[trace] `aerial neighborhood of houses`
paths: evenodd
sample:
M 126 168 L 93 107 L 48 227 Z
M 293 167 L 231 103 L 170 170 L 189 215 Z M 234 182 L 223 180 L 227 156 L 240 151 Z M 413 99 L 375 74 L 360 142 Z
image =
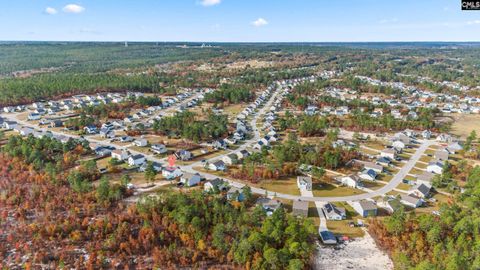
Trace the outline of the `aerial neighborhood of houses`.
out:
M 84 140 L 88 143 L 98 160 L 112 160 L 129 172 L 149 172 L 153 169 L 161 181 L 183 189 L 199 188 L 207 192 L 221 192 L 229 202 L 241 202 L 248 197 L 247 183 L 229 175 L 229 170 L 240 168 L 253 154 L 272 149 L 285 141 L 285 131 L 279 129 L 279 118 L 285 116 L 287 110 L 283 104 L 299 83 L 313 82 L 318 78 L 328 79 L 337 76 L 340 72 L 325 71 L 317 75 L 275 82 L 264 90 L 258 91 L 250 103 L 245 104 L 239 112 L 229 116 L 229 133 L 223 137 L 193 144 L 142 131 L 151 129 L 156 121 L 179 112 L 197 109 L 201 106 L 205 94 L 216 90 L 210 89 L 187 89 L 174 96 L 163 96 L 161 105 L 149 106 L 135 110 L 121 119 L 112 118 L 100 123 L 84 125 L 80 131 L 70 128 L 69 121 L 81 117 L 78 110 L 88 107 L 122 102 L 130 98 L 143 97 L 146 93 L 137 92 L 78 95 L 66 99 L 42 101 L 23 106 L 8 106 L 3 108 L 0 127 L 21 136 L 50 137 L 65 143 L 72 139 Z M 312 215 L 308 210 L 313 202 L 321 224 L 319 232 L 324 243 L 337 243 L 327 226 L 335 222 L 349 222 L 356 225 L 361 224 L 363 219 L 385 212 L 392 213 L 402 207 L 413 209 L 427 206 L 434 202 L 433 194 L 439 194 L 433 186 L 435 179 L 442 174 L 450 158 L 463 150 L 462 142 L 452 135 L 428 129 L 422 130 L 407 129 L 387 134 L 361 133 L 359 140 L 347 130 L 340 131 L 338 137 L 332 142 L 331 147 L 343 151 L 355 151 L 359 152 L 338 171 L 334 168 L 327 170 L 325 175 L 331 182 L 321 183 L 314 173 L 314 166 L 305 164 L 299 166 L 298 175 L 293 181 L 294 192 L 255 185 L 250 187 L 252 192 L 260 196 L 255 201 L 269 215 L 285 205 L 285 200 L 291 200 L 292 213 L 297 216 L 308 217 Z M 479 98 L 427 92 L 401 83 L 384 82 L 367 77 L 357 76 L 360 80 L 376 85 L 388 85 L 409 94 L 398 97 L 384 98 L 359 93 L 355 90 L 327 87 L 318 95 L 333 97 L 346 102 L 359 99 L 370 102 L 377 107 L 371 111 L 370 117 L 381 117 L 388 113 L 395 119 L 409 120 L 419 118 L 418 109 L 424 107 L 437 108 L 444 114 L 467 114 L 480 112 Z M 320 116 L 348 117 L 354 112 L 348 105 L 320 106 L 312 104 L 295 113 L 311 117 Z M 155 184 L 131 184 L 138 194 Z M 353 223 L 354 215 L 359 220 Z M 214 113 L 221 110 L 213 108 Z

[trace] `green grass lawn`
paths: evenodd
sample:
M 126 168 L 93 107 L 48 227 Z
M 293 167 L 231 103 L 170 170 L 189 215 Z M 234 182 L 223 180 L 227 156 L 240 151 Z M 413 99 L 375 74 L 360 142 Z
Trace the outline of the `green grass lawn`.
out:
M 415 168 L 414 168 L 410 170 L 409 173 L 410 174 L 415 175 L 422 174 L 423 172 L 422 170 Z
M 378 180 L 388 182 L 392 180 L 393 176 L 394 175 L 388 175 L 383 173 L 381 174 L 377 177 Z
M 365 181 L 363 182 L 365 187 L 370 189 L 375 190 L 380 188 L 384 186 L 384 185 L 385 184 L 374 181 Z
M 316 184 L 313 185 L 313 192 L 314 196 L 323 197 L 347 196 L 352 195 L 361 194 L 366 193 L 360 190 L 342 186 L 337 187 L 331 184 L 326 183 L 322 183 L 322 185 Z
M 426 169 L 428 165 L 429 164 L 421 163 L 417 162 L 415 165 L 415 167 L 422 169 Z
M 264 180 L 258 184 L 256 185 L 261 188 L 266 189 L 270 191 L 281 193 L 296 195 L 300 195 L 300 192 L 297 185 L 295 176 L 291 178 L 278 180 Z
M 398 189 L 407 191 L 410 190 L 411 186 L 407 184 L 403 183 L 400 183 L 396 188 Z
M 428 163 L 429 162 L 432 160 L 432 157 L 426 155 L 422 155 L 424 156 L 421 156 L 420 160 L 419 158 L 420 161 Z
M 337 221 L 333 221 L 327 220 L 327 228 L 335 234 L 339 234 L 354 238 L 357 237 L 361 237 L 365 235 L 362 229 L 358 227 L 350 227 L 348 223 L 353 221 L 354 223 L 358 219 L 362 219 L 353 209 L 351 206 L 346 203 L 334 203 L 336 206 L 345 208 L 347 216 L 347 220 Z

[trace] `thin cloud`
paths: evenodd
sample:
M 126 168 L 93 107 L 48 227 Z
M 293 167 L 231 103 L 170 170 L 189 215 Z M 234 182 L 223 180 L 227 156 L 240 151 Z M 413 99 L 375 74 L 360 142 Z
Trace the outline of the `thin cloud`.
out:
M 75 4 L 67 4 L 62 10 L 67 13 L 74 13 L 76 14 L 81 13 L 85 11 L 85 8 L 79 5 Z
M 222 0 L 201 0 L 200 4 L 203 6 L 212 6 L 220 4 Z
M 48 6 L 45 10 L 45 13 L 50 15 L 54 15 L 58 13 L 58 12 L 55 8 L 49 7 Z
M 268 24 L 268 21 L 263 18 L 258 18 L 258 19 L 252 22 L 252 25 L 256 27 L 259 27 L 264 26 Z
M 473 21 L 469 21 L 468 20 L 467 25 L 473 25 L 480 24 L 480 20 L 474 20 Z

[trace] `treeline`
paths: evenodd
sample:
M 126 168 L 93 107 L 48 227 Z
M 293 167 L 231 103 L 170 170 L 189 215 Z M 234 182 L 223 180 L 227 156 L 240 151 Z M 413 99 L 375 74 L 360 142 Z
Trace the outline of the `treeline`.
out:
M 235 84 L 222 84 L 217 91 L 215 91 L 205 94 L 205 101 L 212 103 L 221 103 L 226 102 L 230 104 L 236 104 L 242 102 L 249 102 L 254 98 L 254 94 L 250 88 L 249 90 L 246 86 Z
M 225 136 L 228 131 L 228 119 L 226 115 L 218 115 L 211 113 L 208 115 L 206 120 L 202 120 L 197 117 L 195 113 L 187 111 L 185 111 L 170 117 L 164 117 L 157 121 L 156 119 L 152 127 L 155 133 L 171 136 L 178 136 L 195 141 L 196 142 L 203 140 L 216 139 Z
M 480 188 L 480 167 L 477 166 L 467 172 L 467 182 L 462 193 L 450 204 L 442 204 L 439 210 L 439 215 L 406 213 L 402 211 L 397 212 L 383 222 L 377 219 L 372 221 L 369 230 L 377 239 L 378 244 L 389 251 L 392 256 L 397 269 L 413 269 L 417 270 L 436 269 L 444 269 L 455 270 L 480 268 L 480 252 L 477 245 L 480 234 L 477 222 L 480 218 L 480 198 L 479 194 Z

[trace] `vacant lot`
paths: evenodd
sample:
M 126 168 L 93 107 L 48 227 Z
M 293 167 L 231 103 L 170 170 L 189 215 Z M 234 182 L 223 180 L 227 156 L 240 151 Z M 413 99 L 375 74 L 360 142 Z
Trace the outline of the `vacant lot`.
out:
M 476 130 L 477 132 L 480 131 L 480 115 L 478 114 L 461 114 L 454 117 L 456 119 L 453 121 L 452 128 L 452 133 L 463 138 L 465 138 L 469 135 L 471 131 Z

